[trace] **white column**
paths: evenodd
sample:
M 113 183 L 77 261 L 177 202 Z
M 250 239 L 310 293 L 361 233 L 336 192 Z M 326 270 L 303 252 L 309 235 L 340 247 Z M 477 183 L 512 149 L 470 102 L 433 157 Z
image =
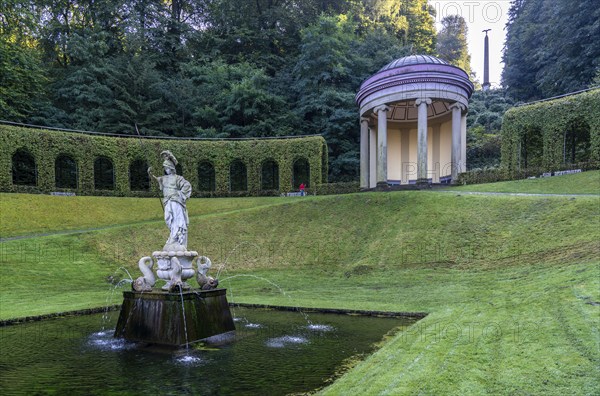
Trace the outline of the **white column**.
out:
M 432 183 L 440 183 L 441 171 L 441 164 L 440 160 L 441 154 L 441 124 L 437 123 L 439 124 L 432 125 L 432 142 L 431 146 L 432 150 L 431 161 L 432 168 L 430 172 L 432 176 Z
M 360 122 L 361 126 L 360 133 L 360 189 L 368 189 L 370 177 L 369 176 L 369 163 L 370 165 L 369 156 L 369 119 L 367 118 L 361 117 Z
M 370 159 L 369 164 L 369 188 L 376 188 L 376 179 L 377 157 L 377 134 L 375 129 L 372 124 L 369 130 L 369 155 Z
M 465 173 L 467 169 L 466 166 L 467 159 L 466 152 L 466 143 L 467 139 L 466 135 L 467 131 L 467 114 L 466 112 L 462 114 L 461 121 L 461 154 L 459 159 L 460 171 Z
M 409 169 L 412 168 L 412 164 L 410 161 L 410 129 L 406 128 L 401 130 L 401 150 L 402 178 L 402 184 L 409 184 Z
M 464 106 L 458 102 L 451 105 L 450 108 L 452 111 L 452 136 L 451 159 L 451 176 L 453 184 L 457 182 L 459 174 L 461 171 L 462 144 L 461 146 L 462 134 L 462 123 L 461 117 Z
M 418 125 L 417 130 L 418 130 L 417 153 L 417 184 L 427 183 L 428 176 L 427 167 L 427 132 L 428 128 L 427 123 L 427 114 L 428 106 L 433 102 L 428 98 L 424 98 L 415 100 L 415 104 L 418 108 Z
M 374 110 L 378 117 L 377 146 L 378 150 L 377 167 L 377 185 L 387 185 L 387 112 L 391 109 L 387 106 L 383 105 L 374 109 Z

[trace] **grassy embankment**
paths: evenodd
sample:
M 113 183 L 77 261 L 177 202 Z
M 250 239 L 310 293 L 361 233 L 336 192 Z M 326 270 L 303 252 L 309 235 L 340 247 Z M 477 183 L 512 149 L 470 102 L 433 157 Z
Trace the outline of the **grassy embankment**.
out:
M 574 197 L 471 196 L 430 192 L 407 192 L 399 193 L 374 193 L 284 201 L 281 205 L 237 211 L 208 218 L 202 215 L 192 218 L 189 245 L 213 258 L 215 266 L 226 264 L 220 276 L 233 301 L 285 305 L 403 311 L 425 311 L 431 313 L 414 326 L 388 340 L 378 352 L 358 364 L 323 392 L 331 394 L 599 394 L 597 379 L 600 373 L 599 329 L 600 307 L 592 303 L 600 302 L 599 197 Z M 166 231 L 162 220 L 80 234 L 11 241 L 1 243 L 2 278 L 1 319 L 119 303 L 120 293 L 111 294 L 107 279 L 120 265 L 129 269 L 135 278 L 137 259 L 160 247 Z
M 163 213 L 159 198 L 98 197 L 88 196 L 77 197 L 0 193 L 0 238 L 95 228 L 134 224 L 162 219 Z M 221 214 L 258 206 L 268 206 L 282 201 L 277 197 L 266 197 L 264 198 L 229 199 L 190 199 L 188 207 L 189 216 Z
M 600 171 L 589 171 L 576 174 L 557 176 L 545 178 L 528 179 L 513 181 L 474 185 L 467 185 L 453 188 L 457 190 L 479 192 L 499 192 L 522 193 L 561 194 L 600 194 Z

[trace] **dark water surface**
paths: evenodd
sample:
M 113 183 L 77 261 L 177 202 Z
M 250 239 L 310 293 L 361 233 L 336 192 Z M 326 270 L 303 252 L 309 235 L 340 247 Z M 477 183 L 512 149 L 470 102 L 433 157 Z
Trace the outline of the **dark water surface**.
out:
M 73 395 L 80 394 L 275 395 L 309 391 L 322 387 L 347 358 L 361 354 L 374 352 L 374 344 L 390 331 L 411 325 L 416 320 L 310 313 L 306 319 L 301 313 L 271 310 L 235 308 L 232 312 L 236 319 L 236 334 L 228 340 L 218 339 L 211 343 L 175 350 L 159 349 L 112 338 L 118 312 L 112 312 L 109 318 L 97 315 L 62 318 L 0 328 L 0 388 L 2 395 L 23 394 L 44 394 Z

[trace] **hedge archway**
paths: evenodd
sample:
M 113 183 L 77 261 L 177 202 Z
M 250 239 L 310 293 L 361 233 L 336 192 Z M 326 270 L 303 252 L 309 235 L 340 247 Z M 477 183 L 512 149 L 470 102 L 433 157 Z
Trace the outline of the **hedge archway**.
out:
M 129 171 L 129 177 L 130 189 L 133 191 L 148 191 L 150 188 L 150 183 L 149 176 L 147 172 L 148 167 L 148 163 L 144 160 L 136 159 L 130 164 Z
M 234 160 L 230 165 L 230 192 L 248 191 L 247 166 L 240 160 Z
M 310 188 L 310 166 L 308 160 L 304 158 L 298 158 L 293 165 L 293 188 L 298 190 L 300 184 L 304 183 L 306 188 Z
M 198 187 L 199 191 L 204 192 L 213 192 L 216 190 L 215 167 L 211 162 L 207 161 L 202 161 L 198 166 Z
M 591 138 L 589 125 L 584 120 L 577 119 L 570 123 L 564 133 L 563 156 L 563 162 L 574 164 L 581 162 L 585 162 L 590 160 L 591 148 Z
M 539 128 L 535 127 L 527 127 L 523 132 L 521 136 L 520 149 L 521 160 L 520 163 L 522 167 L 526 169 L 533 166 L 538 167 L 542 165 L 543 151 L 542 138 L 542 134 Z
M 57 188 L 72 189 L 77 189 L 78 181 L 78 171 L 77 164 L 74 158 L 68 155 L 64 154 L 60 154 L 55 161 L 55 185 Z
M 12 183 L 16 185 L 33 186 L 37 186 L 37 173 L 36 162 L 33 156 L 27 150 L 19 149 L 12 155 Z
M 261 169 L 261 190 L 279 190 L 279 166 L 276 161 L 271 159 L 263 162 Z
M 97 157 L 94 162 L 94 188 L 97 190 L 114 190 L 115 185 L 114 172 L 114 167 L 112 162 L 109 158 L 105 157 Z

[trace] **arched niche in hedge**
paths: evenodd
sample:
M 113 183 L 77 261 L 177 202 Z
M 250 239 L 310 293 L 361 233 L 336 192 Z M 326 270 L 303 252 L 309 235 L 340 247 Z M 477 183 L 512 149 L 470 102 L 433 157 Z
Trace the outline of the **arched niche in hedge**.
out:
M 37 171 L 35 158 L 26 149 L 19 149 L 13 154 L 11 163 L 12 171 L 12 182 L 14 185 L 37 186 Z
M 299 188 L 300 184 L 304 183 L 306 188 L 310 188 L 310 166 L 308 160 L 305 158 L 299 158 L 294 161 L 293 166 L 293 188 L 295 189 Z
M 272 159 L 268 159 L 262 163 L 261 170 L 261 190 L 279 190 L 279 166 L 277 162 Z
M 78 184 L 78 170 L 77 163 L 74 158 L 68 155 L 64 154 L 60 154 L 55 161 L 55 185 L 57 188 L 76 189 Z
M 542 165 L 543 151 L 542 135 L 540 129 L 533 126 L 529 126 L 523 130 L 521 137 L 520 146 L 521 166 L 526 169 L 530 167 L 538 167 Z
M 105 157 L 97 157 L 94 161 L 94 189 L 99 190 L 114 190 L 115 186 L 114 168 L 113 163 L 109 158 Z
M 245 164 L 240 160 L 235 160 L 230 164 L 229 181 L 230 192 L 243 191 L 247 191 L 248 187 L 247 168 Z
M 129 167 L 129 182 L 131 191 L 148 191 L 150 187 L 150 181 L 149 176 L 147 172 L 148 164 L 145 160 L 137 159 L 132 161 Z
M 198 190 L 202 192 L 214 192 L 216 189 L 215 166 L 211 162 L 207 161 L 201 161 L 198 166 Z
M 563 134 L 564 139 L 563 144 L 563 162 L 566 164 L 575 164 L 581 162 L 585 162 L 590 160 L 591 150 L 591 137 L 589 124 L 583 120 L 579 119 L 576 119 L 569 123 Z

